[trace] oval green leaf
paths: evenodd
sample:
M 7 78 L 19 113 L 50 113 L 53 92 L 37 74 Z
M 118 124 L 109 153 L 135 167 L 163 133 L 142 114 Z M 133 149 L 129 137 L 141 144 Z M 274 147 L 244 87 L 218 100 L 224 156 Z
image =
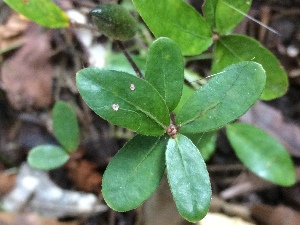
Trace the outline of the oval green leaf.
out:
M 186 135 L 193 143 L 199 150 L 202 156 L 205 161 L 209 160 L 215 151 L 216 144 L 217 132 L 216 131 L 213 131 L 209 132 L 193 134 L 186 134 Z
M 33 167 L 37 169 L 45 170 L 49 170 L 57 168 L 61 166 L 67 162 L 69 158 L 69 154 L 63 149 L 60 147 L 52 145 L 39 145 L 41 146 L 37 146 L 30 150 L 27 160 L 29 164 Z
M 133 0 L 134 5 L 141 16 L 156 38 L 161 37 L 168 37 L 175 41 L 179 46 L 183 55 L 196 55 L 201 53 L 209 47 L 212 43 L 212 33 L 209 26 L 203 17 L 189 4 L 181 0 L 163 0 L 165 1 L 157 0 Z
M 205 0 L 205 1 L 203 5 L 203 11 L 204 17 L 207 22 L 210 26 L 212 30 L 215 28 L 215 14 L 216 8 L 218 1 L 219 0 Z
M 96 68 L 86 68 L 78 72 L 76 78 L 77 86 L 82 97 L 89 107 L 100 116 L 113 124 L 119 125 L 144 135 L 149 135 L 158 136 L 163 134 L 170 122 L 168 109 L 164 101 L 156 89 L 146 81 L 124 72 L 107 70 Z
M 199 151 L 193 143 L 186 137 L 184 135 L 178 134 L 175 139 L 170 138 L 167 146 L 166 155 L 166 161 L 167 175 L 171 190 L 178 210 L 182 217 L 183 217 L 189 221 L 194 222 L 198 221 L 204 217 L 207 213 L 209 208 L 212 194 L 209 176 L 205 163 Z
M 108 206 L 117 211 L 126 211 L 134 209 L 144 202 L 157 188 L 164 173 L 165 169 L 165 151 L 168 138 L 167 136 L 156 137 L 137 135 L 127 143 L 113 158 L 110 162 L 103 176 L 102 188 L 102 192 L 104 199 L 108 205 Z
M 60 28 L 69 26 L 69 19 L 65 13 L 64 11 L 63 11 L 55 4 L 50 0 L 4 0 L 9 6 L 19 13 L 23 15 L 29 19 L 43 26 L 51 28 Z
M 71 152 L 77 149 L 79 141 L 79 129 L 77 120 L 76 113 L 68 104 L 62 101 L 57 101 L 54 106 L 52 113 L 53 127 L 53 129 L 55 136 L 63 147 L 69 152 Z
M 251 6 L 252 0 L 218 0 L 215 11 L 215 25 L 217 32 L 221 34 L 225 34 L 229 32 L 240 22 L 241 22 L 245 15 L 249 10 Z
M 285 149 L 278 141 L 262 130 L 251 125 L 240 123 L 234 123 L 226 126 L 226 132 L 229 140 L 237 156 L 243 163 L 247 168 L 259 176 L 265 179 L 280 185 L 285 186 L 289 186 L 294 185 L 296 181 L 295 170 L 291 158 L 289 154 Z
M 259 98 L 264 87 L 266 78 L 264 70 L 260 64 L 253 62 L 243 62 L 231 65 L 212 78 L 201 88 L 196 91 L 187 101 L 179 112 L 176 118 L 176 122 L 181 133 L 197 133 L 204 132 L 221 127 L 244 114 Z
M 170 112 L 175 109 L 178 104 L 180 100 L 183 86 L 184 78 L 184 64 L 180 49 L 175 42 L 168 38 L 162 37 L 153 42 L 149 49 L 147 60 L 145 76 L 146 80 L 150 83 L 155 87 L 166 102 Z
M 252 38 L 246 36 L 240 35 L 229 35 L 220 38 L 217 42 L 215 47 L 214 54 L 214 59 L 212 68 L 212 72 L 216 73 L 220 71 L 227 66 L 233 63 L 237 63 L 243 61 L 254 61 L 262 65 L 266 72 L 267 79 L 265 88 L 260 98 L 264 100 L 269 100 L 277 98 L 285 94 L 287 90 L 288 86 L 288 81 L 286 73 L 274 55 L 257 41 Z
M 123 6 L 113 3 L 108 3 L 104 4 L 101 4 L 92 10 L 91 9 L 91 14 L 94 22 L 98 28 L 100 32 L 101 32 L 108 37 L 116 40 L 120 40 L 125 41 L 131 39 L 136 33 L 138 28 L 135 20 L 130 14 Z
M 173 112 L 176 114 L 178 113 L 186 102 L 191 96 L 195 91 L 194 89 L 190 87 L 185 84 L 183 86 L 181 99 L 180 100 L 177 106 L 174 110 Z

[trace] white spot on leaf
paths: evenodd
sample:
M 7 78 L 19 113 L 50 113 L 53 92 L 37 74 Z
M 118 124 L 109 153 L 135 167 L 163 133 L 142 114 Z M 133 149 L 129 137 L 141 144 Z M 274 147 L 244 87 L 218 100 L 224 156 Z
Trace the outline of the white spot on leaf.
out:
M 118 111 L 119 107 L 119 105 L 118 104 L 114 104 L 113 103 L 112 108 L 114 111 Z
M 130 90 L 134 91 L 135 89 L 135 85 L 134 84 L 130 84 Z

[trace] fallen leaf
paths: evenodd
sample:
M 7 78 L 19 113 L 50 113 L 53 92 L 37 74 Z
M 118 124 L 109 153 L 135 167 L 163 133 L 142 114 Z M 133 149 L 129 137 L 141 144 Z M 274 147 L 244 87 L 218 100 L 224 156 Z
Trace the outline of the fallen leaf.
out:
M 11 14 L 6 23 L 2 25 L 0 25 L 0 52 L 5 51 L 3 50 L 8 49 L 16 43 L 18 43 L 22 42 L 23 37 L 22 35 L 23 33 L 27 28 L 30 22 L 27 18 L 21 16 L 17 13 L 15 12 Z
M 2 82 L 8 98 L 12 106 L 16 109 L 21 109 L 34 107 L 37 108 L 43 108 L 49 106 L 52 100 L 51 95 L 53 69 L 50 63 L 51 42 L 51 30 L 46 30 L 35 24 L 31 23 L 26 32 L 24 45 L 10 57 L 4 60 L 2 68 Z
M 69 178 L 74 184 L 76 188 L 77 189 L 81 191 L 91 192 L 98 193 L 100 192 L 102 180 L 102 175 L 97 171 L 97 167 L 98 167 L 96 163 L 83 159 L 82 158 L 84 153 L 80 150 L 75 152 L 74 152 L 71 156 L 70 160 L 66 163 L 65 167 L 68 168 L 68 173 L 67 173 Z
M 11 191 L 15 183 L 16 176 L 15 174 L 11 174 L 6 172 L 0 172 L 0 194 L 2 195 L 6 194 Z
M 299 225 L 300 217 L 300 212 L 295 211 L 291 208 L 281 205 L 275 207 L 263 204 L 255 204 L 257 205 L 253 205 L 251 210 L 253 218 L 260 223 L 266 225 L 284 225 L 282 224 L 291 225 Z

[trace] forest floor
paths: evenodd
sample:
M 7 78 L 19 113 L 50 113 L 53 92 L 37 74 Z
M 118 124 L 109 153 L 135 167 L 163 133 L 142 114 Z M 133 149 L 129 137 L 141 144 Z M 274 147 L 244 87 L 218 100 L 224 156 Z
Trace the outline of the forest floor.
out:
M 134 134 L 129 131 L 109 124 L 91 112 L 81 99 L 75 84 L 75 75 L 78 70 L 90 66 L 127 68 L 125 59 L 117 48 L 108 39 L 92 29 L 73 27 L 65 29 L 45 29 L 16 14 L 0 0 L 0 189 L 1 205 L 11 208 L 11 212 L 0 210 L 0 225 L 36 225 L 40 224 L 61 225 L 81 224 L 86 225 L 125 225 L 142 224 L 137 222 L 143 213 L 143 208 L 124 213 L 114 212 L 107 207 L 101 196 L 101 183 L 103 173 L 109 161 L 114 155 Z M 300 66 L 300 1 L 254 1 L 249 15 L 278 31 L 279 36 L 247 18 L 235 29 L 236 33 L 245 34 L 255 38 L 275 54 L 288 74 L 290 85 L 286 95 L 270 102 L 260 101 L 251 108 L 247 114 L 238 120 L 253 124 L 263 129 L 279 140 L 286 148 L 293 159 L 297 176 L 297 183 L 291 187 L 281 187 L 261 179 L 250 172 L 241 164 L 234 154 L 222 130 L 218 134 L 215 153 L 207 163 L 213 189 L 213 197 L 209 217 L 201 225 L 223 224 L 300 225 Z M 25 164 L 27 155 L 30 149 L 40 144 L 59 144 L 53 135 L 51 116 L 52 106 L 58 100 L 64 100 L 75 104 L 81 131 L 81 139 L 80 146 L 63 168 L 53 170 L 48 173 L 31 169 Z M 89 10 L 95 5 L 95 1 L 59 0 L 59 5 L 71 15 L 90 22 L 90 18 L 86 16 Z M 211 59 L 189 61 L 186 67 L 208 77 L 211 64 Z M 143 46 L 138 39 L 124 43 L 132 55 L 139 53 L 135 46 Z M 181 220 L 167 223 L 176 225 L 183 224 Z M 223 218 L 225 215 L 235 219 L 230 222 Z M 107 62 L 106 56 L 110 54 L 114 56 Z M 199 2 L 194 1 L 195 7 L 199 9 Z M 26 179 L 26 175 L 31 175 L 31 180 Z M 211 222 L 215 217 L 218 222 Z

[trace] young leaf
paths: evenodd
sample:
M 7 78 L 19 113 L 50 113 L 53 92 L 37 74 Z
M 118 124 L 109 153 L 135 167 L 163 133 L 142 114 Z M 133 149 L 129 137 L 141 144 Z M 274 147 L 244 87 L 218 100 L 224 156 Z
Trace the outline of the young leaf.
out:
M 145 78 L 150 83 L 155 87 L 166 102 L 170 112 L 177 106 L 181 96 L 184 78 L 184 64 L 180 49 L 175 42 L 168 38 L 162 37 L 153 42 L 149 49 L 147 60 Z
M 164 101 L 155 88 L 146 81 L 124 72 L 114 71 L 95 68 L 86 68 L 78 72 L 76 78 L 77 86 L 82 97 L 89 107 L 93 110 L 100 116 L 113 124 L 119 125 L 145 135 L 149 135 L 158 136 L 163 134 L 170 122 L 169 113 Z
M 102 189 L 103 196 L 107 204 L 113 209 L 119 211 L 126 211 L 134 209 L 144 202 L 155 190 L 158 186 L 165 170 L 165 158 L 164 158 L 166 146 L 168 140 L 167 136 L 156 137 L 137 135 L 127 143 L 113 158 L 110 162 L 103 176 Z
M 168 37 L 174 40 L 179 46 L 183 55 L 196 55 L 201 53 L 209 47 L 212 43 L 212 33 L 209 26 L 199 13 L 189 4 L 181 0 L 163 0 L 165 1 L 157 0 L 133 0 L 134 5 L 141 16 L 156 38 L 161 37 Z
M 253 62 L 242 62 L 240 63 L 231 65 L 212 78 L 201 88 L 196 91 L 187 101 L 177 115 L 176 120 L 176 124 L 180 127 L 179 129 L 181 133 L 198 133 L 207 131 L 218 128 L 232 121 L 245 113 L 258 99 L 264 87 L 266 78 L 264 70 L 260 64 Z
M 193 134 L 186 134 L 186 137 L 188 137 L 198 149 L 199 149 L 202 156 L 205 161 L 209 160 L 210 156 L 211 157 L 215 150 L 216 144 L 216 131 L 213 131 L 209 132 Z
M 123 6 L 113 3 L 108 3 L 104 4 L 101 4 L 92 10 L 91 11 L 92 18 L 99 30 L 101 32 L 108 37 L 116 40 L 120 40 L 125 41 L 131 39 L 135 35 L 138 28 L 137 23 L 127 10 Z
M 210 22 L 212 19 L 210 14 L 212 14 L 212 10 L 214 12 L 214 16 L 215 28 L 217 32 L 221 34 L 225 34 L 232 30 L 245 16 L 244 16 L 248 11 L 250 9 L 252 0 L 238 0 L 240 1 L 232 0 L 214 0 L 212 1 L 210 0 L 205 3 L 204 10 L 205 16 L 208 12 Z M 214 11 L 213 10 L 213 6 L 215 6 Z
M 260 98 L 264 100 L 269 100 L 280 97 L 286 92 L 288 85 L 288 81 L 287 76 L 284 70 L 274 55 L 257 41 L 252 38 L 246 36 L 240 35 L 228 35 L 220 38 L 217 42 L 214 52 L 214 59 L 212 69 L 212 74 L 220 71 L 227 66 L 237 62 L 246 61 L 254 61 L 262 65 L 266 72 L 267 79 L 265 88 Z
M 65 27 L 69 26 L 69 20 L 66 14 L 55 4 L 50 0 L 22 0 L 24 1 L 16 0 L 4 0 L 9 6 L 19 13 L 23 15 L 33 21 L 43 26 L 51 28 L 58 28 Z
M 69 152 L 76 150 L 78 146 L 79 138 L 79 129 L 75 111 L 66 103 L 62 101 L 57 101 L 53 109 L 52 114 L 53 125 L 53 129 L 55 136 L 63 147 Z
M 259 176 L 265 179 L 280 185 L 285 186 L 289 186 L 294 185 L 296 181 L 295 172 L 291 158 L 287 151 L 285 149 L 278 141 L 262 130 L 253 126 L 246 124 L 238 123 L 234 123 L 226 126 L 227 135 L 232 146 L 236 154 L 241 161 L 253 172 Z
M 168 180 L 178 210 L 182 217 L 183 217 L 189 221 L 195 222 L 203 218 L 206 214 L 210 205 L 211 195 L 212 194 L 208 172 L 204 161 L 199 151 L 189 139 L 179 133 L 175 139 L 170 138 L 167 146 L 166 155 L 166 164 Z
M 68 161 L 69 157 L 69 155 L 65 150 L 60 147 L 52 145 L 39 145 L 30 150 L 29 154 L 27 159 L 29 164 L 33 167 L 37 169 L 45 170 L 49 170 L 57 168 L 61 166 Z

